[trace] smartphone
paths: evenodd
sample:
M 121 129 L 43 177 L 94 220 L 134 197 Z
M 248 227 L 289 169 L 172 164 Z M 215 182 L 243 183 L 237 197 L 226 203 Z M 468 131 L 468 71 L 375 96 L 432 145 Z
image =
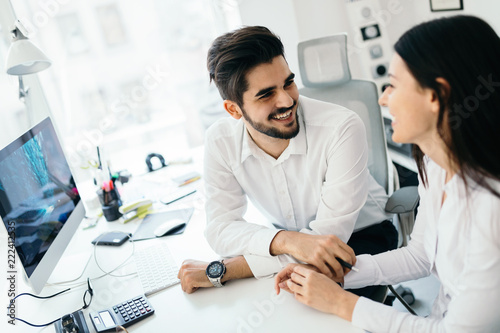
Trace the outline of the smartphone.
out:
M 121 245 L 130 238 L 132 234 L 118 231 L 114 231 L 116 232 L 109 232 L 102 234 L 92 241 L 92 244 L 99 245 L 119 246 Z

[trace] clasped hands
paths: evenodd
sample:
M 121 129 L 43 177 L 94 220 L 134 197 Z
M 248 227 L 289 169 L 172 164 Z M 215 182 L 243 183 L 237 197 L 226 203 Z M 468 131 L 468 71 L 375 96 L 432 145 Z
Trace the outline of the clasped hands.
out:
M 280 231 L 273 240 L 270 247 L 270 252 L 272 255 L 289 254 L 298 260 L 309 264 L 309 268 L 322 273 L 336 281 L 341 282 L 344 275 L 348 270 L 342 267 L 336 259 L 337 257 L 349 263 L 354 265 L 356 260 L 353 250 L 334 235 L 310 235 L 298 232 Z M 205 262 L 190 260 L 183 261 L 178 277 L 181 281 L 182 289 L 187 293 L 192 293 L 201 287 L 211 287 L 213 286 L 204 272 L 209 262 Z M 243 278 L 253 276 L 246 261 L 242 255 L 225 261 L 229 265 L 224 280 Z M 284 273 L 280 273 L 283 280 L 290 278 Z
M 272 255 L 289 254 L 299 261 L 304 262 L 315 267 L 315 270 L 338 282 L 343 282 L 343 277 L 349 270 L 341 265 L 337 258 L 341 259 L 349 264 L 354 265 L 356 261 L 356 257 L 354 251 L 344 242 L 334 235 L 311 235 L 299 232 L 281 231 L 275 237 L 271 245 L 270 251 Z
M 301 247 L 304 249 L 296 258 L 308 264 L 289 264 L 275 276 L 275 290 L 278 295 L 281 289 L 293 294 L 297 300 L 304 304 L 324 312 L 335 314 L 347 320 L 351 320 L 354 307 L 359 297 L 342 289 L 338 283 L 343 283 L 345 274 L 350 270 L 341 266 L 336 258 L 339 258 L 354 266 L 356 259 L 354 252 L 350 247 L 335 236 L 331 235 L 324 236 L 306 235 L 311 237 L 304 237 L 304 244 L 309 244 Z M 305 256 L 308 251 L 311 255 Z M 313 241 L 315 245 L 311 244 Z

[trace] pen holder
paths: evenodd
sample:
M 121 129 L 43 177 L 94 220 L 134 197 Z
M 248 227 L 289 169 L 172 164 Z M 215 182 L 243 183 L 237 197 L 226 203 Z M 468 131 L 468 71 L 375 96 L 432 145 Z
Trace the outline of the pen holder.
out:
M 122 203 L 121 198 L 117 190 L 115 189 L 111 190 L 107 192 L 101 189 L 100 189 L 96 192 L 102 206 L 106 205 L 110 205 L 110 202 L 116 200 L 114 201 L 118 201 L 118 203 L 121 207 Z
M 114 221 L 120 218 L 122 215 L 119 210 L 119 208 L 122 204 L 120 197 L 118 193 L 115 189 L 109 191 L 105 191 L 100 189 L 96 192 L 102 207 L 103 214 L 108 222 Z
M 103 214 L 105 218 L 108 222 L 114 221 L 119 219 L 122 215 L 119 211 L 120 204 L 119 206 L 118 201 L 113 201 L 108 205 L 103 205 L 102 208 Z

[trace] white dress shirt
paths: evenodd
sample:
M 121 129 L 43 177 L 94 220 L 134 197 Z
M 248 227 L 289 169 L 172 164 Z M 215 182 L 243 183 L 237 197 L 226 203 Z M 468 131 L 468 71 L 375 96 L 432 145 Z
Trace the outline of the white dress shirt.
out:
M 407 247 L 374 256 L 364 255 L 359 256 L 356 265 L 359 269 L 358 273 L 346 274 L 344 288 L 353 288 L 375 284 L 393 284 L 434 274 L 441 281 L 441 287 L 430 316 L 425 318 L 399 312 L 393 308 L 361 297 L 356 304 L 352 319 L 353 324 L 372 332 L 500 332 L 500 312 L 497 307 L 500 300 L 500 199 L 483 188 L 477 186 L 470 180 L 467 194 L 462 179 L 456 175 L 445 185 L 445 171 L 433 162 L 429 160 L 427 169 L 429 184 L 429 188 L 419 187 L 421 199 L 416 222 L 411 239 Z M 500 182 L 492 182 L 496 190 L 500 190 Z M 441 202 L 444 191 L 447 197 L 441 208 Z
M 290 255 L 270 256 L 269 247 L 279 229 L 273 229 L 247 221 L 243 217 L 247 208 L 247 196 L 273 225 L 284 229 L 314 234 L 335 234 L 346 243 L 354 231 L 382 221 L 388 218 L 384 211 L 387 196 L 383 188 L 376 183 L 367 170 L 367 145 L 364 125 L 355 113 L 340 106 L 314 100 L 300 96 L 298 114 L 300 129 L 298 135 L 290 141 L 288 146 L 278 159 L 273 158 L 258 147 L 248 134 L 243 121 L 227 117 L 218 121 L 207 131 L 205 143 L 205 170 L 207 226 L 205 233 L 208 242 L 219 255 L 226 257 L 244 255 L 255 277 L 265 277 L 277 272 L 289 262 L 295 261 Z

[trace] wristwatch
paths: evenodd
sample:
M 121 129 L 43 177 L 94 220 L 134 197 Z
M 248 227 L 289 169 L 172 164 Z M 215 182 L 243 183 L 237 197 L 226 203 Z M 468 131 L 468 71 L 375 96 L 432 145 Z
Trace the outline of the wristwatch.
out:
M 206 274 L 210 282 L 216 287 L 222 287 L 224 283 L 221 283 L 221 279 L 222 279 L 226 271 L 226 267 L 222 260 L 218 261 L 213 261 L 207 266 L 206 270 Z

